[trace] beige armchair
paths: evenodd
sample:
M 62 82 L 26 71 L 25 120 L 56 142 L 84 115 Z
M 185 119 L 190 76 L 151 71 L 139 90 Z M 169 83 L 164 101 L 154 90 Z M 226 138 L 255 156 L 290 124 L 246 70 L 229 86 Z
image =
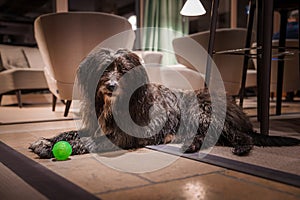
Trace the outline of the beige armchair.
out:
M 173 39 L 173 45 L 174 49 L 178 63 L 182 64 L 191 69 L 199 71 L 204 77 L 206 66 L 207 54 L 203 51 L 198 52 L 192 49 L 198 49 L 197 46 L 202 45 L 203 48 L 207 50 L 208 46 L 209 36 L 209 31 L 192 34 L 184 37 Z M 242 55 L 222 54 L 216 54 L 213 56 L 213 60 L 215 63 L 224 83 L 225 89 L 228 94 L 234 96 L 239 94 L 241 83 L 242 78 L 243 62 L 244 57 Z M 215 39 L 214 51 L 217 52 L 236 49 L 243 48 L 245 44 L 246 34 L 247 29 L 239 28 L 229 29 L 228 27 L 223 29 L 217 29 Z M 191 39 L 196 42 L 191 42 Z M 189 58 L 190 60 L 185 59 Z
M 175 65 L 165 66 L 161 67 L 148 65 L 146 63 L 146 71 L 149 77 L 150 82 L 155 83 L 161 84 L 169 88 L 188 90 L 192 90 L 203 89 L 204 87 L 204 79 L 203 75 L 197 72 L 182 65 Z
M 282 91 L 285 92 L 291 92 L 295 91 L 300 90 L 300 85 L 299 58 L 299 54 L 296 49 L 288 49 L 287 51 L 294 55 L 289 55 L 285 56 L 284 67 L 283 82 Z M 277 61 L 278 49 L 273 49 L 272 53 L 273 57 L 271 64 L 271 72 L 270 87 L 270 91 L 271 93 L 275 93 L 277 89 L 277 67 L 278 61 Z M 297 39 L 286 39 L 286 45 L 287 47 L 298 48 L 299 43 Z M 277 46 L 278 48 L 278 40 L 273 40 L 272 42 L 272 46 Z M 255 69 L 257 68 L 257 60 L 253 58 Z M 251 54 L 252 53 L 255 54 L 257 50 L 252 50 Z M 252 47 L 256 47 L 256 43 L 253 43 Z
M 293 92 L 299 90 L 300 90 L 300 84 L 299 63 L 299 54 L 298 49 L 289 49 L 288 51 L 294 54 L 291 56 L 286 56 L 285 59 L 284 63 L 283 84 L 283 92 Z M 276 92 L 277 84 L 277 65 L 278 63 L 276 59 L 272 59 L 271 74 L 271 80 L 270 91 L 274 93 Z M 286 39 L 286 46 L 289 47 L 296 47 L 298 48 L 299 43 L 297 39 Z M 278 40 L 273 40 L 272 43 L 273 46 L 278 46 Z M 278 54 L 278 49 L 274 50 L 273 50 L 272 54 L 274 55 Z
M 162 63 L 163 53 L 155 51 L 133 51 L 135 54 L 139 56 L 143 60 L 145 64 L 152 65 L 160 64 Z
M 22 92 L 28 91 L 39 90 L 47 90 L 48 88 L 44 74 L 44 67 L 45 65 L 42 59 L 38 48 L 34 47 L 8 45 L 0 44 L 0 52 L 1 58 L 0 63 L 0 68 L 3 68 L 0 73 L 0 104 L 3 95 L 15 93 L 17 97 L 19 108 L 23 105 L 21 96 Z
M 134 53 L 138 55 L 144 62 L 144 65 L 150 82 L 153 83 L 161 84 L 169 88 L 180 89 L 184 90 L 189 89 L 197 90 L 198 89 L 203 88 L 204 84 L 204 79 L 201 74 L 180 64 L 176 65 L 167 65 L 169 66 L 162 65 L 163 54 L 162 52 L 148 51 L 134 51 Z
M 52 110 L 55 111 L 56 100 L 57 98 L 66 101 L 66 106 L 64 116 L 67 116 L 72 100 L 73 85 L 75 80 L 77 67 L 86 55 L 94 48 L 101 43 L 101 46 L 114 49 L 121 48 L 126 48 L 131 49 L 133 46 L 135 35 L 130 24 L 125 18 L 110 14 L 95 12 L 68 12 L 66 13 L 55 13 L 43 15 L 36 19 L 34 25 L 35 37 L 44 61 L 46 65 L 45 70 L 45 75 L 49 88 L 53 95 L 53 103 Z M 106 39 L 113 37 L 113 40 L 108 40 Z

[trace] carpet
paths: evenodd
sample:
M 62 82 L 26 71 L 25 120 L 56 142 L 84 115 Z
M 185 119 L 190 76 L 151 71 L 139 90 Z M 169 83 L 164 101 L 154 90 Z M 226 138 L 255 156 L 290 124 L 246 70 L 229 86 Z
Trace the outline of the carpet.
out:
M 293 173 L 291 170 L 289 173 L 288 169 L 291 165 L 295 165 L 291 168 L 300 168 L 300 164 L 299 159 L 295 162 L 295 158 L 290 161 L 286 162 L 287 159 L 282 159 L 282 157 L 278 157 L 274 156 L 278 159 L 273 162 L 270 160 L 274 158 L 262 157 L 267 154 L 264 153 L 258 157 L 243 157 L 241 160 L 240 157 L 236 158 L 229 157 L 227 159 L 222 152 L 225 151 L 230 151 L 230 148 L 220 147 L 214 147 L 213 152 L 206 154 L 200 153 L 186 154 L 182 154 L 179 147 L 168 145 L 159 145 L 157 146 L 148 146 L 147 148 L 158 151 L 168 153 L 174 155 L 179 155 L 186 158 L 214 165 L 233 170 L 252 175 L 283 183 L 295 186 L 300 188 L 300 176 L 298 171 Z M 277 169 L 274 169 L 277 167 L 270 167 L 275 163 L 280 163 L 284 164 Z M 254 160 L 256 162 L 250 162 Z M 221 154 L 216 153 L 218 152 Z
M 249 155 L 241 157 L 233 155 L 230 147 L 214 146 L 208 154 L 201 153 L 183 154 L 180 151 L 180 145 L 169 144 L 169 145 L 147 146 L 151 149 L 175 155 L 180 155 L 183 157 L 215 165 L 249 174 L 295 186 L 300 187 L 300 146 L 288 147 L 254 147 Z M 277 135 L 300 138 L 300 118 L 299 114 L 295 114 L 291 115 L 275 116 L 270 118 L 270 135 Z M 258 126 L 258 122 L 254 122 L 254 127 Z

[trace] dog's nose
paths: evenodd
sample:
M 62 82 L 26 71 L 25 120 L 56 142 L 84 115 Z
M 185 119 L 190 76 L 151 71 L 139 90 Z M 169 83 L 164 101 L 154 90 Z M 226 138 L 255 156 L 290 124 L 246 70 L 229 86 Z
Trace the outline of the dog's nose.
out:
M 106 86 L 107 90 L 110 90 L 108 91 L 113 92 L 117 86 L 116 82 L 111 82 Z

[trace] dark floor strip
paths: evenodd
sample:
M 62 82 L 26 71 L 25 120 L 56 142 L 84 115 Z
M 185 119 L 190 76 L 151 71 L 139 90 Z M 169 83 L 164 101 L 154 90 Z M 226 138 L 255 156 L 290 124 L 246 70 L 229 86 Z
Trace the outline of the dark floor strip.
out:
M 163 145 L 159 145 L 157 146 L 147 146 L 147 148 L 167 153 L 174 155 L 179 155 L 186 158 L 206 163 L 214 165 L 233 170 L 248 174 L 275 181 L 294 186 L 300 187 L 300 175 L 292 174 L 264 167 L 250 164 L 229 159 L 213 155 L 208 154 L 204 156 L 199 156 L 199 153 L 187 154 L 182 154 L 178 147 Z
M 83 199 L 87 200 L 92 199 L 98 199 L 98 198 L 69 181 L 65 179 L 57 174 L 49 170 L 45 167 L 34 161 L 26 157 L 0 141 L 0 161 L 7 167 L 11 170 L 26 182 L 38 191 L 45 196 L 50 199 Z

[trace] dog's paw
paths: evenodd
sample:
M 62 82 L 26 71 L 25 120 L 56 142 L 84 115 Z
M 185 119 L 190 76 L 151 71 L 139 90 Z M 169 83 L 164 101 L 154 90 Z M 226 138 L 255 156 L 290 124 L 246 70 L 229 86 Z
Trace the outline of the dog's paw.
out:
M 77 155 L 89 153 L 89 151 L 87 147 L 86 146 L 84 141 L 81 141 L 84 139 L 76 139 L 78 140 L 69 141 L 69 142 L 72 147 L 72 155 Z
M 192 153 L 197 152 L 200 148 L 199 149 L 198 145 L 193 144 L 189 144 L 189 145 L 184 144 L 181 148 L 181 152 L 186 153 Z
M 196 136 L 190 139 L 186 139 L 184 142 L 184 143 L 181 148 L 181 151 L 185 153 L 193 153 L 198 151 L 202 148 L 204 148 L 203 143 L 204 145 L 203 140 L 205 138 L 201 137 L 203 136 L 197 135 Z
M 239 156 L 247 156 L 251 150 L 252 149 L 252 145 L 244 145 L 242 146 L 236 146 L 232 149 L 232 153 Z
M 50 146 L 52 145 L 50 141 L 44 138 L 41 138 L 39 139 L 34 142 L 30 144 L 29 149 L 30 149 L 34 152 L 39 150 L 37 149 L 39 149 L 46 146 Z
M 29 149 L 31 150 L 41 158 L 51 158 L 53 157 L 52 150 L 51 152 L 53 144 L 49 140 L 42 138 L 30 144 Z

